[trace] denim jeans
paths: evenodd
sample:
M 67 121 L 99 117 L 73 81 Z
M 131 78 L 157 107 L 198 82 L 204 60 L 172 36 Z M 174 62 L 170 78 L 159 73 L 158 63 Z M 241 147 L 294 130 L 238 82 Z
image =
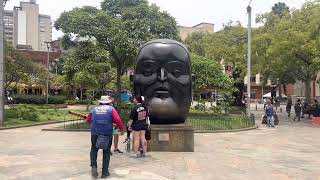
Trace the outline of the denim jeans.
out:
M 272 116 L 267 116 L 267 124 L 270 128 L 270 126 L 273 127 L 274 127 L 274 117 Z
M 99 135 L 91 135 L 91 150 L 90 155 L 91 167 L 97 167 L 97 161 L 98 149 L 96 147 L 96 143 L 98 136 Z M 108 172 L 109 168 L 110 158 L 110 150 L 112 143 L 112 135 L 111 135 L 107 137 L 111 138 L 110 139 L 108 146 L 109 147 L 108 150 L 103 150 L 103 157 L 102 168 L 102 172 L 104 173 Z
M 295 119 L 298 118 L 298 122 L 299 120 L 300 122 L 301 112 L 296 113 L 298 112 L 294 113 L 296 114 L 293 120 L 293 121 L 297 120 Z

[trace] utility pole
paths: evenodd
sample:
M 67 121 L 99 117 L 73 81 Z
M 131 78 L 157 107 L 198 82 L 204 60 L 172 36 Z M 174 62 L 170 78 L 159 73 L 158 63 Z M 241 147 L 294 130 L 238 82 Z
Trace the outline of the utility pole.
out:
M 0 0 L 0 38 L 0 91 L 1 95 L 0 102 L 0 113 L 1 117 L 0 122 L 0 127 L 2 127 L 4 122 L 4 104 L 5 96 L 4 87 L 5 81 L 4 64 L 5 66 L 4 57 L 4 19 L 4 13 L 3 0 Z
M 47 66 L 47 71 L 46 86 L 46 104 L 48 104 L 49 94 L 49 73 L 50 75 L 49 68 L 50 54 L 50 50 L 52 41 L 47 41 L 49 42 L 45 42 L 47 46 L 47 64 L 46 62 Z
M 5 86 L 5 72 L 4 47 L 4 7 L 7 1 L 8 0 L 0 0 L 0 92 L 1 96 L 0 101 L 0 127 L 2 127 L 4 123 L 4 118 L 5 118 L 4 113 L 5 107 L 4 109 L 5 96 L 6 94 L 4 86 Z
M 248 43 L 247 66 L 247 112 L 249 117 L 251 117 L 250 105 L 251 93 L 251 47 L 252 43 L 251 24 L 251 11 L 252 9 L 249 4 L 247 8 L 248 18 Z M 250 2 L 251 4 L 251 1 Z

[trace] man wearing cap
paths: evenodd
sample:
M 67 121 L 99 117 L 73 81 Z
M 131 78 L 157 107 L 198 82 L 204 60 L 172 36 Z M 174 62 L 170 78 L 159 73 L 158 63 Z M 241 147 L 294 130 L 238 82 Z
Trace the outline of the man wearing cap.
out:
M 108 138 L 108 148 L 103 150 L 102 174 L 101 178 L 104 178 L 110 175 L 109 170 L 110 154 L 110 150 L 112 143 L 113 122 L 120 130 L 122 136 L 124 133 L 124 128 L 121 120 L 118 113 L 115 108 L 111 106 L 111 105 L 114 100 L 111 96 L 101 96 L 101 98 L 99 101 L 99 106 L 95 107 L 87 116 L 87 121 L 91 129 L 91 147 L 90 158 L 92 170 L 92 176 L 98 177 L 97 164 L 97 155 L 99 150 L 96 146 L 97 140 L 99 135 L 102 135 Z

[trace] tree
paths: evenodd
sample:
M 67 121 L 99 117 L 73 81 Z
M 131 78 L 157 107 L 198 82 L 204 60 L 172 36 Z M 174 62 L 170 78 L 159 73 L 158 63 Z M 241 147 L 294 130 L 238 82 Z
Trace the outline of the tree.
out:
M 278 80 L 282 83 L 288 83 L 297 80 L 304 81 L 306 88 L 306 97 L 308 101 L 310 101 L 311 93 L 311 81 L 315 80 L 316 76 L 319 71 L 319 52 L 320 32 L 319 28 L 320 20 L 320 8 L 319 1 L 305 3 L 301 10 L 295 10 L 286 16 L 278 17 L 273 23 L 271 27 L 269 22 L 270 19 L 265 20 L 264 30 L 264 36 L 268 37 L 269 41 L 268 45 L 266 47 L 264 56 L 264 65 L 268 65 L 263 68 L 268 68 L 271 70 L 263 72 L 265 75 L 269 74 L 272 78 Z
M 66 81 L 72 86 L 80 89 L 81 93 L 80 94 L 82 100 L 82 94 L 83 89 L 89 89 L 93 91 L 100 91 L 101 93 L 105 92 L 107 84 L 111 82 L 114 78 L 114 71 L 111 66 L 110 62 L 109 53 L 102 48 L 100 45 L 90 41 L 82 41 L 75 43 L 74 47 L 70 49 L 67 55 L 63 57 L 64 61 L 64 72 L 66 76 Z
M 235 100 L 235 105 L 240 105 L 243 97 L 244 86 L 243 79 L 245 75 L 246 61 L 245 57 L 246 49 L 246 40 L 247 40 L 245 27 L 244 29 L 239 22 L 233 23 L 235 22 L 230 21 L 224 25 L 224 29 L 218 32 L 213 34 L 205 33 L 192 33 L 185 41 L 190 51 L 198 55 L 207 57 L 208 58 L 216 60 L 219 64 L 222 61 L 226 65 L 232 65 L 234 71 L 233 75 L 234 87 L 236 87 L 233 93 Z M 255 61 L 252 62 L 255 63 Z
M 222 68 L 222 66 L 214 61 L 204 57 L 193 54 L 192 55 L 191 61 L 192 63 L 192 73 L 194 74 L 193 89 L 193 93 L 197 96 L 199 96 L 202 91 L 207 90 L 211 90 L 216 89 L 218 90 L 227 96 L 230 96 L 233 92 L 233 81 L 223 73 Z
M 40 64 L 35 63 L 30 60 L 23 57 L 20 53 L 16 52 L 14 48 L 8 44 L 6 45 L 5 64 L 6 69 L 5 74 L 5 80 L 6 78 L 5 87 L 5 91 L 6 91 L 10 88 L 14 89 L 17 85 L 18 83 L 31 84 L 39 85 L 44 84 L 47 76 L 47 72 L 46 67 Z
M 153 4 L 150 6 L 146 0 L 136 0 L 132 1 L 124 0 L 104 0 L 101 5 L 101 9 L 90 7 L 76 8 L 68 12 L 64 12 L 56 22 L 55 27 L 61 30 L 68 35 L 75 34 L 81 37 L 94 37 L 97 42 L 106 50 L 110 53 L 110 56 L 116 69 L 117 81 L 117 91 L 119 95 L 121 92 L 121 77 L 127 67 L 132 66 L 139 47 L 147 41 L 156 38 L 162 38 L 177 39 L 178 33 L 175 20 L 167 12 L 161 12 L 157 6 Z M 118 103 L 120 103 L 120 96 L 118 96 Z
M 289 8 L 286 4 L 282 2 L 279 2 L 275 4 L 272 8 L 272 13 L 280 17 L 280 18 L 286 14 L 290 13 L 289 12 Z
M 185 45 L 186 43 L 187 47 L 191 53 L 201 56 L 205 57 L 207 53 L 205 42 L 206 42 L 205 39 L 208 35 L 207 33 L 203 32 L 195 32 L 188 35 L 188 36 L 185 40 Z

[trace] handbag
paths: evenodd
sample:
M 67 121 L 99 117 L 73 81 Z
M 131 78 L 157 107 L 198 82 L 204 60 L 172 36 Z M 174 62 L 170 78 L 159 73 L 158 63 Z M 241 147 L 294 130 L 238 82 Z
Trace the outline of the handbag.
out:
M 106 150 L 111 148 L 109 146 L 110 142 L 110 138 L 109 136 L 99 135 L 98 136 L 96 143 L 96 147 L 97 149 L 101 149 Z
M 145 139 L 147 140 L 151 140 L 151 129 L 149 117 L 147 117 L 146 122 L 146 128 Z

